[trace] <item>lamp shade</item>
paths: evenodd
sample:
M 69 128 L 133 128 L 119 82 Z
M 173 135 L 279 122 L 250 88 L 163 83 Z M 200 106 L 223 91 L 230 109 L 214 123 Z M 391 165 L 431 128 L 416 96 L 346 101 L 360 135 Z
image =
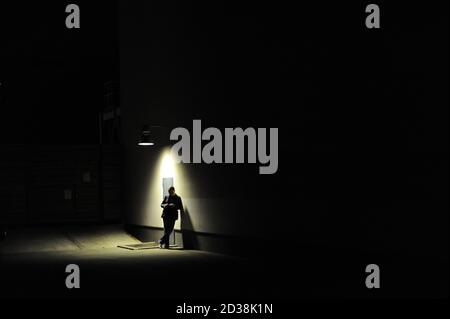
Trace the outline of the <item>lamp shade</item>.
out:
M 155 142 L 151 139 L 150 132 L 148 125 L 145 125 L 142 130 L 140 139 L 139 140 L 138 145 L 141 146 L 151 146 L 155 145 Z

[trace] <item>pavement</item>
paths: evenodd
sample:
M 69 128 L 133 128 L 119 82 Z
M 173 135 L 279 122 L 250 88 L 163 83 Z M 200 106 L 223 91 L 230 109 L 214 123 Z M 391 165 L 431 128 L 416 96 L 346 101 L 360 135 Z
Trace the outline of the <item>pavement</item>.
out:
M 175 299 L 251 300 L 349 298 L 448 298 L 448 259 L 434 259 L 428 256 L 405 256 L 393 254 L 378 254 L 293 245 L 282 248 L 272 245 L 260 247 L 261 254 L 245 258 L 195 250 L 169 249 L 128 250 L 116 247 L 120 245 L 135 244 L 140 242 L 122 230 L 120 225 L 18 228 L 9 230 L 5 240 L 0 241 L 0 298 L 124 298 Z M 370 290 L 365 287 L 366 265 L 375 262 L 381 267 L 381 289 Z M 68 289 L 65 284 L 67 276 L 66 267 L 72 263 L 80 267 L 80 289 Z
M 255 296 L 259 294 L 257 286 L 253 286 L 251 272 L 246 259 L 207 252 L 178 249 L 169 249 L 127 250 L 116 246 L 141 243 L 140 241 L 123 231 L 121 225 L 91 226 L 22 228 L 9 230 L 6 240 L 0 241 L 0 298 L 56 298 L 91 297 L 100 298 L 109 297 L 168 298 L 208 298 L 224 296 L 232 297 L 239 296 Z M 72 264 L 79 265 L 81 289 L 67 289 L 65 282 L 67 275 L 66 266 Z

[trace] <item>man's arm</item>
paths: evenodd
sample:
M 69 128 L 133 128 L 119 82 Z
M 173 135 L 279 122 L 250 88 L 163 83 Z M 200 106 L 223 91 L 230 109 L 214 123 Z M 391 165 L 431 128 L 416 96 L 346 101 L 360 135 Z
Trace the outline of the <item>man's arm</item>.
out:
M 169 197 L 165 196 L 161 204 L 161 208 L 165 209 L 167 207 L 168 203 L 168 198 Z
M 177 205 L 179 206 L 176 208 L 180 210 L 180 213 L 184 213 L 184 209 L 181 197 L 178 197 L 178 201 Z

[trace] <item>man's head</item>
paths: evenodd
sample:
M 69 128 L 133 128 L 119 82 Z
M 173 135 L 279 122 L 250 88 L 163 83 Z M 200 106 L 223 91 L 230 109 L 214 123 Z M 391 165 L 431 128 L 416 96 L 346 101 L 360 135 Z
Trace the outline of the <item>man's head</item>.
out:
M 175 195 L 175 189 L 172 185 L 172 187 L 170 187 L 168 191 L 171 196 Z

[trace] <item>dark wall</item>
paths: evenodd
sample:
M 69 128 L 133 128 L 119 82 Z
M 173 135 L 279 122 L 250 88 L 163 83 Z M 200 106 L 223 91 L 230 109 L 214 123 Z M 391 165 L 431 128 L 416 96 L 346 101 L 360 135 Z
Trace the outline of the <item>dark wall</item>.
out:
M 79 0 L 81 25 L 81 29 L 67 29 L 65 23 L 67 15 L 65 11 L 68 1 L 47 2 L 23 1 L 2 1 L 0 5 L 0 37 L 2 41 L 0 53 L 0 105 L 3 111 L 0 123 L 0 144 L 98 144 L 98 112 L 104 108 L 103 83 L 117 78 L 118 74 L 116 5 L 114 0 L 94 1 Z
M 122 172 L 121 149 L 116 146 L 106 146 L 88 145 L 66 146 L 58 145 L 33 147 L 21 145 L 3 146 L 0 150 L 0 224 L 15 225 L 48 223 L 117 221 L 121 219 L 122 209 Z
M 71 2 L 1 1 L 0 7 L 0 105 L 2 112 L 0 123 L 0 223 L 29 223 L 98 220 L 103 212 L 107 218 L 119 219 L 120 215 L 121 159 L 120 150 L 104 148 L 103 169 L 99 168 L 100 157 L 99 138 L 99 112 L 105 108 L 105 81 L 118 80 L 117 31 L 117 7 L 115 1 L 76 1 L 81 8 L 81 29 L 67 29 L 65 23 L 67 15 L 65 8 Z M 65 200 L 64 193 L 66 189 L 78 194 L 79 199 Z M 91 183 L 82 183 L 83 172 L 91 172 Z M 99 183 L 101 174 L 105 178 L 104 190 Z
M 127 203 L 126 223 L 161 228 L 160 212 L 161 188 L 159 171 L 164 147 L 144 149 L 136 146 L 142 124 L 166 126 L 162 135 L 167 136 L 172 128 L 183 126 L 191 130 L 192 119 L 201 119 L 204 127 L 279 127 L 279 169 L 276 175 L 259 175 L 256 165 L 209 165 L 195 164 L 177 165 L 176 186 L 186 205 L 189 216 L 189 229 L 202 233 L 260 238 L 275 241 L 281 238 L 302 244 L 323 244 L 342 249 L 447 255 L 448 251 L 448 59 L 448 23 L 442 10 L 435 11 L 409 6 L 384 5 L 383 29 L 367 31 L 364 27 L 364 4 L 302 4 L 301 8 L 288 5 L 231 6 L 225 3 L 169 3 L 120 1 L 121 99 L 124 119 Z

